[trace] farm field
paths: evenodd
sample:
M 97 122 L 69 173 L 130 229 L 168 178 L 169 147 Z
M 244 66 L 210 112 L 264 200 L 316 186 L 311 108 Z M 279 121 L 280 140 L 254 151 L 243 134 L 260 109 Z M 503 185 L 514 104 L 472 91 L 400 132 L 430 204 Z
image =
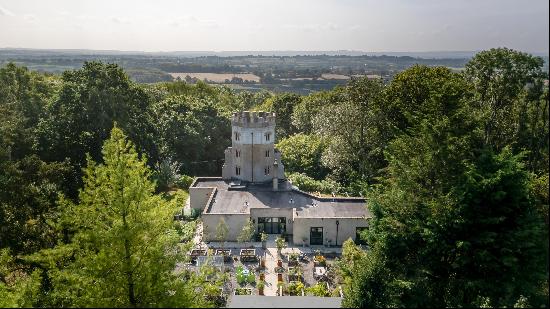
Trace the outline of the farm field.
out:
M 349 76 L 340 74 L 325 73 L 320 76 L 324 79 L 335 79 L 346 80 L 351 78 Z
M 178 77 L 183 80 L 188 76 L 202 80 L 206 79 L 209 81 L 217 83 L 224 83 L 228 80 L 232 80 L 233 77 L 241 78 L 243 81 L 247 81 L 260 82 L 260 77 L 254 74 L 250 73 L 238 73 L 234 74 L 220 73 L 201 73 L 191 72 L 189 73 L 168 73 L 175 79 Z

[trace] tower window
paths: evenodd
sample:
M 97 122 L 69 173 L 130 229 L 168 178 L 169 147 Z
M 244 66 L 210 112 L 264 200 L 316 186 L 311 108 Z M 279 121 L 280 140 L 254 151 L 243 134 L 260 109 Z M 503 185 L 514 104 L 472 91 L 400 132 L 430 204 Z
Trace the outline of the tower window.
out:
M 240 140 L 240 133 L 239 132 L 235 132 L 234 134 L 235 136 L 235 140 L 238 141 Z
M 240 170 L 241 170 L 239 166 L 234 167 L 236 168 L 236 172 L 235 170 L 237 176 L 240 175 Z
M 266 141 L 270 141 L 271 137 L 271 133 L 269 132 L 265 134 L 265 139 Z
M 264 170 L 265 175 L 269 175 L 270 173 L 270 166 L 266 166 Z
M 238 157 L 236 158 L 240 157 L 241 153 L 241 151 L 240 150 L 236 150 L 235 153 L 235 157 Z
M 270 157 L 270 152 L 271 151 L 267 150 L 265 152 L 265 157 Z

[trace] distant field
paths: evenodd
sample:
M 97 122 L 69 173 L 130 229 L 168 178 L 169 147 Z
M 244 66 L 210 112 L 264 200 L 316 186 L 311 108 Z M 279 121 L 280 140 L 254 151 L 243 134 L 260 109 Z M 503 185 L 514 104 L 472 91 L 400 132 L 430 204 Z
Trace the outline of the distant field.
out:
M 249 73 L 226 74 L 224 73 L 168 73 L 174 78 L 180 77 L 180 79 L 184 80 L 186 76 L 190 76 L 192 78 L 196 78 L 202 80 L 206 79 L 213 82 L 218 83 L 223 83 L 227 80 L 231 80 L 234 77 L 240 78 L 245 81 L 249 81 L 260 82 L 260 78 L 256 75 Z
M 334 79 L 345 80 L 350 79 L 350 77 L 345 75 L 338 74 L 324 73 L 326 74 L 322 74 L 322 78 L 325 79 Z

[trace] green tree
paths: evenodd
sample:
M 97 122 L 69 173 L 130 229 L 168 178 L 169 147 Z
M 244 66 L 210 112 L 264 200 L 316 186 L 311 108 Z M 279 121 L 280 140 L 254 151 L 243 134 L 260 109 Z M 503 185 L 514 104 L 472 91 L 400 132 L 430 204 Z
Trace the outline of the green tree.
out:
M 179 237 L 173 228 L 172 219 L 176 208 L 172 203 L 164 201 L 159 195 L 154 195 L 154 183 L 149 180 L 151 173 L 144 158 L 140 159 L 134 147 L 119 128 L 115 127 L 103 147 L 103 164 L 94 163 L 89 157 L 84 177 L 84 186 L 79 195 L 79 204 L 75 205 L 68 201 L 62 201 L 66 209 L 61 224 L 74 233 L 68 244 L 40 252 L 28 259 L 49 268 L 48 275 L 51 281 L 52 290 L 48 294 L 51 305 L 66 306 L 122 307 L 169 306 L 185 306 L 196 305 L 192 302 L 194 286 L 188 286 L 174 272 L 177 260 L 182 260 L 178 246 Z
M 277 120 L 276 133 L 277 137 L 280 139 L 284 138 L 296 133 L 296 130 L 292 123 L 292 115 L 295 107 L 301 102 L 302 98 L 300 95 L 289 93 L 283 93 L 275 96 L 266 100 L 259 108 L 276 113 Z
M 215 239 L 222 244 L 222 248 L 223 248 L 227 239 L 228 231 L 229 233 L 229 228 L 225 221 L 223 217 L 219 220 L 217 227 L 216 225 L 216 230 Z
M 378 81 L 365 79 L 354 80 L 347 85 L 343 95 L 344 101 L 324 107 L 313 120 L 314 131 L 328 141 L 328 145 L 322 156 L 322 164 L 331 169 L 332 174 L 337 181 L 349 187 L 354 194 L 358 194 L 362 189 L 351 184 L 356 183 L 372 183 L 379 174 L 379 170 L 386 165 L 383 154 L 384 149 L 391 135 L 391 128 L 383 111 L 383 85 Z
M 156 119 L 154 124 L 156 140 L 159 150 L 161 159 L 169 158 L 183 164 L 178 172 L 191 175 L 218 175 L 221 170 L 221 161 L 225 149 L 230 143 L 231 128 L 229 118 L 217 107 L 220 103 L 209 98 L 202 99 L 192 96 L 184 96 L 178 95 L 169 97 L 159 102 L 154 103 L 152 107 L 152 118 Z
M 4 308 L 13 307 L 32 307 L 36 305 L 36 301 L 39 297 L 41 284 L 41 270 L 35 270 L 30 273 L 25 272 L 26 268 L 21 266 L 16 262 L 9 249 L 5 248 L 0 250 L 0 307 Z
M 345 92 L 343 87 L 338 87 L 330 91 L 324 91 L 311 93 L 310 95 L 303 97 L 301 102 L 294 107 L 292 115 L 292 124 L 298 132 L 301 132 L 308 135 L 314 133 L 313 122 L 314 118 L 321 110 L 325 106 L 344 101 Z
M 467 80 L 471 82 L 475 90 L 475 108 L 482 115 L 481 119 L 484 131 L 484 143 L 498 151 L 508 145 L 512 145 L 517 153 L 523 149 L 529 150 L 528 158 L 529 166 L 533 170 L 548 170 L 548 131 L 549 125 L 548 86 L 544 86 L 544 80 L 548 79 L 548 73 L 543 71 L 544 62 L 542 58 L 505 48 L 496 48 L 476 54 L 466 66 L 465 76 Z
M 375 215 L 369 236 L 369 245 L 373 250 L 363 265 L 355 269 L 351 285 L 350 298 L 344 303 L 350 306 L 402 306 L 406 307 L 429 306 L 476 306 L 479 297 L 487 297 L 491 303 L 511 307 L 521 294 L 541 300 L 540 287 L 546 277 L 544 245 L 544 223 L 538 215 L 529 190 L 529 177 L 521 162 L 522 158 L 511 155 L 509 151 L 496 155 L 484 151 L 478 158 L 469 158 L 462 153 L 461 159 L 454 157 L 458 151 L 446 140 L 434 140 L 430 142 L 435 149 L 424 148 L 429 139 L 425 136 L 420 138 L 400 140 L 392 143 L 388 182 L 370 196 L 370 209 Z M 453 168 L 445 166 L 454 161 Z
M 130 81 L 122 68 L 115 64 L 106 64 L 99 62 L 86 62 L 82 69 L 64 72 L 62 78 L 62 86 L 57 97 L 46 108 L 45 117 L 41 118 L 37 126 L 37 145 L 41 158 L 47 161 L 62 161 L 66 158 L 70 159 L 77 173 L 72 190 L 72 195 L 76 196 L 77 189 L 80 184 L 80 170 L 85 166 L 87 153 L 96 161 L 101 160 L 101 149 L 103 141 L 107 139 L 114 122 L 127 132 L 132 140 L 136 141 L 139 151 L 147 153 L 150 160 L 156 161 L 157 156 L 155 146 L 151 138 L 152 130 L 150 125 L 152 121 L 148 118 L 149 98 L 142 88 Z
M 285 167 L 285 171 L 289 173 L 303 173 L 315 179 L 320 180 L 325 178 L 330 170 L 323 166 L 321 161 L 322 155 L 326 147 L 327 142 L 323 140 L 320 136 L 316 135 L 296 134 L 281 140 L 276 146 L 282 153 L 281 159 L 283 160 Z
M 251 219 L 248 219 L 246 223 L 244 225 L 240 233 L 237 238 L 237 241 L 242 243 L 242 242 L 246 243 L 250 241 L 254 235 L 255 231 L 255 227 L 254 224 Z

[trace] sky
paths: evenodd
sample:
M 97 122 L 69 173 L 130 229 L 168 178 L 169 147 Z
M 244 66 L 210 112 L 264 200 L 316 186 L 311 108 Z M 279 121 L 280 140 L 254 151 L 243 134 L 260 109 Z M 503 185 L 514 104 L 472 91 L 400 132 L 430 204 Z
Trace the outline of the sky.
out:
M 284 50 L 317 51 L 349 50 L 374 52 L 393 51 L 416 52 L 423 51 L 472 51 L 498 47 L 507 47 L 523 51 L 549 53 L 549 0 L 277 0 L 156 0 L 152 1 L 116 0 L 0 0 L 0 47 L 27 48 L 115 50 L 136 51 L 263 51 Z

